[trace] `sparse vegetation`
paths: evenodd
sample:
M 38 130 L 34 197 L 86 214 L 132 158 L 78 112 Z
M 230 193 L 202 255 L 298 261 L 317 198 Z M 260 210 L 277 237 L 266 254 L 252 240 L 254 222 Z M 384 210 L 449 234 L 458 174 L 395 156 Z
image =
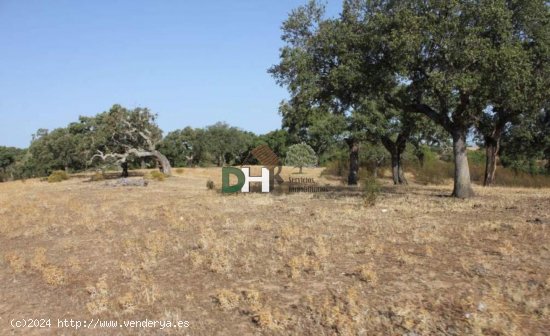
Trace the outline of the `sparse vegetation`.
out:
M 151 171 L 147 177 L 150 179 L 158 181 L 164 181 L 166 177 L 167 176 L 163 173 L 159 171 Z
M 380 185 L 378 181 L 373 177 L 369 177 L 364 180 L 363 193 L 363 198 L 366 206 L 371 206 L 375 205 L 377 199 L 380 193 Z
M 0 184 L 0 265 L 0 277 L 10 279 L 0 289 L 6 309 L 35 314 L 55 314 L 75 318 L 88 315 L 104 318 L 160 319 L 170 316 L 188 319 L 193 332 L 199 334 L 275 334 L 324 335 L 391 334 L 397 331 L 428 335 L 452 328 L 458 334 L 542 335 L 550 313 L 544 299 L 550 284 L 550 274 L 546 266 L 550 197 L 548 189 L 531 189 L 475 186 L 479 198 L 460 200 L 441 196 L 452 188 L 450 179 L 443 185 L 419 185 L 411 174 L 406 193 L 388 178 L 376 180 L 382 190 L 374 206 L 364 207 L 365 201 L 360 195 L 336 197 L 313 194 L 264 195 L 250 194 L 237 197 L 222 197 L 205 189 L 205 180 L 221 180 L 220 169 L 188 168 L 186 174 L 142 189 L 113 188 L 103 183 L 88 183 L 76 178 L 60 184 L 46 184 L 30 178 L 26 183 L 10 182 Z M 339 187 L 340 180 L 319 176 L 323 168 L 306 168 L 303 175 Z M 282 177 L 287 179 L 294 169 L 285 166 Z M 135 334 L 135 330 L 120 330 L 121 335 Z M 0 333 L 10 333 L 6 326 L 0 326 Z
M 51 183 L 61 182 L 69 179 L 69 175 L 64 171 L 59 170 L 55 171 L 54 171 L 48 176 L 47 180 L 50 184 Z
M 446 183 L 450 179 L 452 179 L 453 175 L 453 164 L 448 162 L 440 161 L 436 159 L 425 162 L 424 165 L 413 170 L 415 177 L 416 181 L 421 184 L 428 185 L 442 185 Z
M 542 188 L 550 187 L 550 176 L 542 174 L 531 174 L 521 171 L 514 171 L 513 169 L 497 166 L 496 171 L 495 178 L 492 184 L 496 186 L 513 187 Z M 414 176 L 417 183 L 425 185 L 445 185 L 453 176 L 454 167 L 452 163 L 439 160 L 431 160 L 424 163 L 423 167 L 411 167 L 411 171 Z M 484 166 L 480 164 L 472 163 L 470 171 L 472 182 L 482 186 L 484 182 Z
M 105 174 L 103 172 L 99 172 L 97 171 L 90 177 L 90 181 L 96 182 L 97 181 L 101 181 L 105 180 Z

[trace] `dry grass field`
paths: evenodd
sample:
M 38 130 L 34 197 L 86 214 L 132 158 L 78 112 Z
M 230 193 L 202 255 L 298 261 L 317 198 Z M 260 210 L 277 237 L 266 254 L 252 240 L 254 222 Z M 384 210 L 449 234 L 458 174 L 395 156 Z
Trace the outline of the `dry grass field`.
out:
M 151 181 L 147 187 L 113 187 L 110 181 L 87 182 L 81 177 L 55 184 L 33 180 L 0 183 L 0 335 L 411 335 L 550 335 L 550 189 L 475 188 L 478 196 L 467 200 L 449 198 L 451 186 L 435 187 L 415 185 L 395 187 L 384 181 L 383 191 L 375 206 L 366 207 L 361 197 L 347 195 L 299 194 L 256 194 L 224 195 L 206 188 L 206 181 L 211 178 L 219 189 L 220 169 L 187 169 L 164 181 Z M 82 320 L 189 320 L 189 328 L 111 328 L 78 330 L 57 328 L 57 319 Z M 51 318 L 52 328 L 13 328 L 9 322 L 15 318 Z M 305 175 L 322 181 L 320 169 L 308 169 Z

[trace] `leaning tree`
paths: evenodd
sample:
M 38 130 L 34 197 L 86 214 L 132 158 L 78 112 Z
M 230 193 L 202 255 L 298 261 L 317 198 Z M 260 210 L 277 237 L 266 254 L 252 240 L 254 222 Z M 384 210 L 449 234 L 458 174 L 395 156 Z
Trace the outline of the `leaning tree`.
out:
M 162 132 L 156 124 L 156 115 L 152 113 L 146 108 L 137 108 L 129 110 L 119 105 L 115 105 L 108 111 L 100 114 L 93 118 L 81 118 L 82 121 L 90 123 L 90 143 L 94 153 L 90 159 L 90 163 L 99 158 L 104 162 L 108 162 L 119 164 L 123 170 L 123 177 L 128 175 L 128 165 L 129 161 L 135 158 L 144 158 L 151 157 L 156 159 L 162 172 L 167 175 L 171 175 L 171 166 L 169 160 L 161 152 L 157 150 L 157 144 L 162 140 Z

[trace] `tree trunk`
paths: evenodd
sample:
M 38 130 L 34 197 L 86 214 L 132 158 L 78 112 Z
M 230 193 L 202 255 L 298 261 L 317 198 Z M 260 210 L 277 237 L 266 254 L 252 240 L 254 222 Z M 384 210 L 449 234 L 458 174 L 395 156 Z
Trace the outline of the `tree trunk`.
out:
M 160 168 L 162 172 L 163 173 L 168 176 L 171 176 L 171 165 L 168 159 L 163 154 L 156 150 L 155 149 L 152 153 L 158 161 L 160 164 Z
M 406 144 L 404 135 L 399 134 L 397 141 L 393 142 L 389 137 L 383 137 L 382 142 L 385 148 L 389 151 L 391 155 L 392 177 L 394 185 L 407 184 L 407 181 L 404 175 L 401 160 L 401 156 L 405 148 Z
M 421 150 L 417 150 L 415 154 L 419 162 L 420 169 L 421 168 L 425 167 L 424 166 L 425 159 L 425 155 L 423 151 Z
M 453 148 L 455 168 L 454 173 L 454 187 L 452 196 L 460 198 L 466 198 L 473 197 L 474 193 L 471 185 L 470 174 L 467 156 L 466 131 L 460 130 L 453 130 L 452 134 L 453 140 Z
M 399 184 L 402 184 L 407 185 L 408 183 L 408 181 L 406 180 L 404 172 L 402 163 L 401 162 L 401 152 L 398 156 L 398 178 Z
M 394 183 L 394 185 L 396 185 L 400 184 L 399 179 L 399 157 L 396 150 L 392 150 L 391 155 L 392 174 L 392 178 Z
M 403 167 L 401 161 L 401 154 L 403 153 L 399 153 L 396 149 L 392 154 L 392 178 L 395 185 L 402 184 L 408 184 L 408 182 L 405 177 Z
M 302 171 L 303 167 L 301 165 L 299 168 L 299 174 L 300 174 L 304 173 Z
M 381 161 L 375 161 L 375 163 L 373 171 L 373 176 L 375 179 L 378 178 L 378 171 L 381 164 Z
M 495 179 L 496 165 L 497 158 L 498 152 L 498 144 L 486 142 L 486 162 L 484 178 L 484 186 L 489 186 L 493 184 Z
M 358 183 L 359 158 L 359 143 L 354 139 L 348 139 L 347 142 L 350 150 L 349 157 L 349 166 L 348 181 L 348 185 L 357 185 Z
M 125 161 L 121 163 L 122 172 L 121 177 L 125 178 L 129 176 L 128 169 L 128 163 Z
M 405 150 L 406 146 L 406 140 L 408 136 L 404 131 L 403 133 L 399 134 L 399 135 L 396 142 L 397 158 L 398 168 L 398 180 L 399 184 L 402 184 L 407 185 L 408 183 L 405 177 L 404 172 L 402 160 L 402 155 Z
M 496 168 L 500 146 L 501 130 L 500 128 L 496 128 L 493 132 L 491 136 L 485 136 L 486 154 L 486 164 L 484 178 L 484 186 L 489 186 L 494 183 L 495 177 Z

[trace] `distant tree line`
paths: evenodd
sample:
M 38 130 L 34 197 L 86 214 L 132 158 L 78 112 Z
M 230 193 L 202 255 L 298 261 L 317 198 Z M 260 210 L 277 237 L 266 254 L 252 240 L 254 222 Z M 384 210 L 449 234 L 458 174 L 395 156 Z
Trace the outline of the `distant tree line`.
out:
M 254 158 L 248 155 L 252 149 L 266 143 L 284 163 L 298 167 L 317 163 L 328 168 L 327 173 L 343 176 L 349 171 L 349 147 L 342 139 L 331 134 L 327 127 L 319 127 L 318 131 L 294 135 L 285 128 L 258 135 L 221 122 L 202 128 L 187 127 L 170 132 L 162 139 L 162 132 L 154 122 L 156 116 L 147 109 L 128 110 L 116 104 L 110 110 L 93 117 L 80 117 L 79 121 L 71 123 L 66 127 L 52 130 L 40 129 L 33 135 L 29 148 L 23 149 L 0 146 L 0 181 L 46 176 L 57 170 L 64 170 L 71 173 L 101 169 L 142 168 L 159 167 L 159 162 L 152 153 L 146 140 L 130 135 L 140 132 L 149 133 L 151 142 L 155 143 L 154 150 L 162 154 L 172 167 L 217 166 L 255 163 Z M 544 151 L 549 145 L 541 146 L 541 127 L 510 127 L 502 136 L 501 162 L 504 167 L 532 174 L 548 174 L 548 168 L 540 164 L 548 155 Z M 432 134 L 432 141 L 420 141 L 410 140 L 400 156 L 401 161 L 422 168 L 425 162 L 433 164 L 434 160 L 452 161 L 452 144 L 450 139 Z M 393 175 L 392 154 L 382 143 L 366 140 L 359 143 L 361 150 L 358 154 L 358 165 L 376 177 L 384 170 L 389 169 Z M 307 142 L 307 155 L 288 155 L 289 148 Z M 485 152 L 475 151 L 469 156 L 478 165 L 485 160 Z M 127 124 L 120 122 L 123 118 L 133 120 Z M 548 120 L 536 119 L 538 123 L 548 123 Z M 317 156 L 319 161 L 313 161 L 313 155 Z M 139 151 L 148 155 L 138 155 Z
M 188 127 L 168 133 L 158 147 L 169 159 L 172 165 L 180 167 L 191 166 L 220 166 L 242 164 L 247 158 L 251 150 L 262 144 L 266 144 L 281 158 L 285 158 L 287 147 L 291 144 L 291 140 L 287 132 L 283 130 L 276 130 L 263 135 L 258 135 L 227 124 L 223 122 L 219 122 L 204 128 L 196 128 Z
M 287 148 L 293 141 L 286 130 L 276 130 L 263 135 L 258 135 L 221 122 L 202 128 L 187 127 L 170 132 L 163 138 L 161 130 L 156 123 L 157 116 L 146 108 L 127 109 L 119 105 L 113 105 L 109 110 L 92 117 L 80 116 L 79 120 L 64 127 L 51 130 L 39 129 L 32 136 L 30 146 L 25 149 L 0 146 L 0 181 L 24 178 L 47 176 L 58 169 L 68 172 L 77 172 L 101 169 L 122 169 L 125 173 L 130 168 L 143 168 L 158 167 L 168 175 L 170 167 L 213 166 L 242 164 L 252 149 L 262 144 L 267 144 L 282 160 L 285 156 Z M 250 163 L 254 163 L 254 158 L 249 158 Z
M 309 128 L 307 132 L 293 132 L 285 128 L 258 135 L 221 122 L 202 128 L 187 127 L 173 131 L 162 137 L 162 131 L 156 124 L 156 115 L 145 108 L 127 109 L 119 105 L 115 105 L 110 109 L 93 117 L 82 117 L 65 127 L 52 130 L 40 129 L 33 134 L 30 146 L 25 149 L 0 146 L 0 181 L 47 176 L 58 169 L 72 173 L 81 171 L 162 167 L 162 156 L 167 160 L 170 167 L 219 166 L 256 163 L 249 154 L 251 150 L 262 144 L 267 144 L 284 163 L 298 167 L 319 164 L 328 168 L 328 173 L 342 176 L 349 171 L 349 146 L 340 135 L 333 133 L 334 124 L 319 123 Z M 515 125 L 506 129 L 502 136 L 501 159 L 503 166 L 533 174 L 548 174 L 548 167 L 541 167 L 540 162 L 548 159 L 548 144 L 546 131 L 549 120 L 541 118 L 530 120 L 536 124 Z M 408 138 L 407 144 L 400 154 L 400 163 L 418 164 L 421 168 L 425 161 L 431 162 L 435 160 L 452 161 L 452 141 L 441 131 L 424 135 L 419 132 Z M 380 175 L 381 170 L 388 168 L 394 176 L 394 152 L 381 142 L 367 139 L 357 143 L 361 149 L 358 153 L 357 164 L 376 177 Z M 477 164 L 485 160 L 485 153 L 477 151 L 473 157 Z M 289 148 L 301 149 L 305 154 L 297 150 L 289 156 Z M 478 135 L 475 139 L 482 141 Z

